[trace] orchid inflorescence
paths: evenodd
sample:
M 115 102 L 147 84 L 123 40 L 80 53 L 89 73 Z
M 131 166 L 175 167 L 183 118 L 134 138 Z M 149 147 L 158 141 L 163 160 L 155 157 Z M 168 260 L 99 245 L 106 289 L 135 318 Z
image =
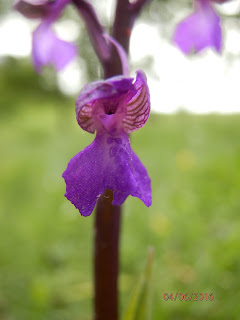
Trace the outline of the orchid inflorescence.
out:
M 65 7 L 70 3 L 75 1 L 69 0 L 17 0 L 14 6 L 16 10 L 22 13 L 25 17 L 33 19 L 40 19 L 40 24 L 33 33 L 32 48 L 33 63 L 37 72 L 41 71 L 43 66 L 52 64 L 58 71 L 62 69 L 77 56 L 77 49 L 75 45 L 66 41 L 61 40 L 52 30 L 52 26 L 61 15 Z M 184 53 L 198 52 L 207 47 L 211 47 L 220 52 L 222 45 L 222 37 L 221 32 L 220 19 L 213 7 L 213 3 L 223 3 L 229 0 L 193 0 L 194 8 L 194 13 L 178 24 L 174 34 L 173 41 Z
M 98 55 L 103 65 L 111 52 L 109 44 L 114 46 L 118 53 L 122 64 L 122 70 L 123 76 L 118 76 L 86 85 L 80 93 L 76 103 L 76 115 L 79 126 L 84 130 L 90 133 L 96 133 L 95 140 L 89 146 L 72 158 L 63 174 L 66 184 L 66 196 L 83 215 L 87 216 L 91 214 L 99 197 L 108 189 L 113 193 L 112 205 L 121 205 L 129 195 L 137 197 L 143 201 L 146 206 L 151 206 L 151 186 L 150 179 L 145 168 L 130 146 L 129 134 L 143 126 L 149 117 L 150 107 L 149 91 L 145 75 L 142 71 L 138 71 L 135 80 L 128 76 L 128 65 L 124 50 L 118 42 L 107 34 L 96 18 L 94 10 L 88 0 L 18 0 L 14 7 L 28 18 L 40 18 L 40 24 L 33 33 L 32 48 L 33 61 L 36 71 L 40 72 L 43 66 L 51 64 L 58 70 L 63 69 L 77 54 L 76 46 L 58 38 L 52 29 L 53 23 L 59 18 L 67 4 L 74 3 L 79 10 L 86 7 L 90 10 L 87 15 L 82 12 Z M 223 3 L 228 0 L 193 0 L 195 12 L 178 24 L 173 39 L 176 45 L 186 54 L 200 51 L 207 47 L 213 47 L 220 53 L 221 47 L 221 34 L 220 19 L 214 9 L 213 2 Z M 89 13 L 95 22 L 90 24 Z

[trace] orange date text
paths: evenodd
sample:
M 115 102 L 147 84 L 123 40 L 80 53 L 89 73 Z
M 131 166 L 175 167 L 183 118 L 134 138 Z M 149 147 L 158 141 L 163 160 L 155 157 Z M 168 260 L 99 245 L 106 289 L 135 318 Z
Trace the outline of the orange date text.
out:
M 166 301 L 170 300 L 173 301 L 179 300 L 180 301 L 210 301 L 214 300 L 214 296 L 213 293 L 180 293 L 176 292 L 178 293 L 164 293 L 163 295 L 163 299 Z

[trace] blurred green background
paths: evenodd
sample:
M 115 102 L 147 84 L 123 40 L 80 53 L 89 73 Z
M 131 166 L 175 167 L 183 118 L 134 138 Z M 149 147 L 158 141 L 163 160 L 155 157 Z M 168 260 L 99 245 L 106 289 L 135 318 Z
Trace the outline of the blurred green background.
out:
M 145 127 L 132 135 L 132 146 L 147 168 L 152 179 L 153 203 L 149 210 L 138 199 L 129 197 L 124 206 L 121 242 L 121 262 L 120 285 L 121 310 L 123 310 L 144 267 L 147 248 L 151 244 L 155 249 L 155 260 L 153 274 L 153 319 L 239 319 L 240 255 L 239 211 L 240 165 L 240 146 L 239 115 L 225 116 L 216 115 L 200 116 L 183 113 L 172 115 L 162 115 L 152 114 Z M 92 319 L 92 249 L 94 212 L 89 218 L 81 217 L 77 211 L 64 197 L 65 185 L 61 175 L 70 159 L 92 141 L 93 136 L 82 131 L 75 121 L 74 100 L 65 97 L 55 90 L 49 91 L 41 86 L 40 80 L 27 62 L 20 63 L 11 59 L 1 66 L 0 99 L 1 106 L 0 145 L 1 150 L 0 167 L 1 190 L 0 217 L 0 319 L 6 320 L 59 319 Z M 213 293 L 214 301 L 163 301 L 164 292 Z
M 239 217 L 240 207 L 239 197 L 240 183 L 240 115 L 196 115 L 180 112 L 172 115 L 152 114 L 145 127 L 132 135 L 132 147 L 145 165 L 152 179 L 153 205 L 147 209 L 138 199 L 129 197 L 125 202 L 122 222 L 120 284 L 120 305 L 123 312 L 145 265 L 147 248 L 152 245 L 155 249 L 155 258 L 152 279 L 152 319 L 172 320 L 209 319 L 213 320 L 240 319 L 240 221 Z M 65 97 L 57 88 L 54 73 L 45 73 L 41 76 L 36 75 L 28 59 L 16 60 L 5 56 L 0 62 L 0 189 L 0 320 L 92 320 L 92 254 L 94 213 L 86 219 L 64 198 L 65 184 L 61 176 L 71 158 L 93 140 L 93 136 L 81 130 L 76 123 L 74 107 L 76 97 Z M 213 293 L 214 301 L 164 301 L 164 293 Z M 82 59 L 88 58 L 85 81 L 96 79 L 99 70 L 93 52 L 85 46 L 81 52 Z

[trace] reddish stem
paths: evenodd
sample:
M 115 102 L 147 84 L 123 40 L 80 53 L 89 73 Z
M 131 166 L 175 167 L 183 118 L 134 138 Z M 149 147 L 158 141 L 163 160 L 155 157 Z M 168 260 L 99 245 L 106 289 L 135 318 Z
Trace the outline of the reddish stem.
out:
M 119 255 L 119 241 L 120 229 L 121 207 L 112 205 L 113 191 L 106 189 L 104 194 L 99 199 L 97 204 L 95 226 L 95 240 L 94 263 L 94 291 L 95 295 L 94 300 L 95 311 L 94 320 L 118 320 L 118 277 Z M 101 25 L 91 5 L 85 0 L 73 0 L 73 2 L 79 10 L 85 22 L 91 41 L 104 69 L 104 74 L 105 78 L 111 77 L 117 75 L 122 74 L 123 70 L 119 56 L 116 50 L 113 46 L 107 46 L 106 40 L 103 36 L 104 29 Z M 114 23 L 112 31 L 112 35 L 120 44 L 128 55 L 129 49 L 129 44 L 132 28 L 135 20 L 143 6 L 148 0 L 138 0 L 130 4 L 128 0 L 117 0 Z
M 96 210 L 95 231 L 95 253 L 94 257 L 95 277 L 95 320 L 118 320 L 118 280 L 119 250 L 120 219 L 121 211 L 121 207 L 112 205 L 113 194 L 111 190 L 106 190 L 103 196 L 99 199 Z
M 101 24 L 92 5 L 87 1 L 85 0 L 72 0 L 73 3 L 77 8 L 84 21 L 91 41 L 95 51 L 102 65 L 104 66 L 107 60 L 109 60 L 110 56 L 110 48 L 103 35 L 105 32 L 104 28 Z
M 95 255 L 94 259 L 95 273 L 95 320 L 118 320 L 118 278 L 119 256 L 119 243 L 121 212 L 121 206 L 112 206 L 113 192 L 109 190 L 106 190 L 104 195 L 99 199 L 96 212 L 95 233 Z M 113 29 L 113 36 L 123 47 L 128 54 L 130 34 L 124 31 L 129 29 L 128 0 L 119 0 L 117 4 Z M 116 49 L 112 47 L 111 56 L 107 63 L 103 64 L 105 78 L 106 78 L 116 75 L 122 74 L 122 65 Z

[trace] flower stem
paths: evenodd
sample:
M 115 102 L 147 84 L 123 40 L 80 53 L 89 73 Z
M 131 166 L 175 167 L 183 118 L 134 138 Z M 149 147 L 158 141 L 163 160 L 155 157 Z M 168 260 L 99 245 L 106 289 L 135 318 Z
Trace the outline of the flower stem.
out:
M 72 2 L 76 7 L 85 23 L 88 34 L 94 49 L 102 65 L 104 66 L 106 61 L 110 58 L 110 49 L 103 35 L 105 33 L 105 29 L 104 28 L 101 24 L 95 11 L 91 3 L 86 0 L 72 0 Z
M 118 277 L 119 255 L 119 240 L 120 232 L 121 206 L 112 206 L 113 192 L 107 189 L 98 201 L 97 205 L 95 225 L 95 250 L 94 261 L 95 283 L 95 320 L 118 320 Z M 113 36 L 123 47 L 126 51 L 128 53 L 130 35 L 123 35 L 122 28 L 127 28 L 126 23 L 126 19 L 122 19 L 121 24 L 118 17 L 120 13 L 122 18 L 126 10 L 129 3 L 128 0 L 118 0 L 117 4 L 113 29 Z M 117 52 L 115 48 L 112 47 L 110 59 L 102 64 L 103 65 L 105 78 L 106 78 L 123 73 L 122 65 Z
M 113 192 L 107 189 L 98 201 L 96 213 L 95 228 L 95 253 L 94 257 L 95 277 L 95 320 L 118 320 L 118 285 L 119 243 L 120 224 L 121 208 L 118 206 L 112 206 Z
M 121 213 L 121 206 L 112 206 L 113 194 L 111 190 L 106 189 L 104 194 L 99 199 L 97 205 L 95 221 L 94 260 L 94 305 L 95 309 L 94 320 L 118 320 L 118 277 L 119 255 L 119 241 Z M 116 49 L 112 46 L 108 46 L 106 41 L 103 35 L 105 32 L 91 4 L 86 0 L 73 0 L 73 4 L 77 7 L 84 21 L 94 48 L 104 70 L 104 77 L 107 78 L 123 73 L 121 60 Z M 133 5 L 127 0 L 117 0 L 116 6 L 115 17 L 113 24 L 112 33 L 113 38 L 119 43 L 128 55 L 129 49 L 129 44 L 132 28 L 136 18 L 140 12 L 142 8 L 149 0 L 136 0 Z

